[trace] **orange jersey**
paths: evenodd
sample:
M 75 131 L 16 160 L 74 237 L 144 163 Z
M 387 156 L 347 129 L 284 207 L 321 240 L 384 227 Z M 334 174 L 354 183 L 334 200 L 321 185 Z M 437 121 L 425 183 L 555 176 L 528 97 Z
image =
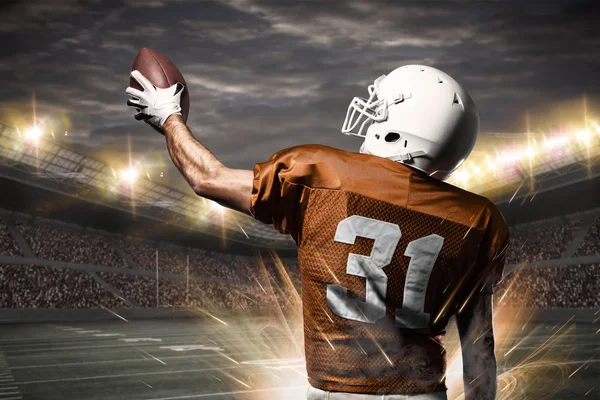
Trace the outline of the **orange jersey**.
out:
M 252 198 L 252 212 L 259 221 L 272 224 L 281 232 L 290 234 L 298 246 L 298 259 L 301 272 L 306 366 L 310 384 L 318 389 L 357 393 L 427 393 L 445 390 L 445 351 L 441 339 L 449 319 L 476 291 L 489 290 L 501 279 L 508 241 L 508 226 L 496 207 L 487 199 L 427 176 L 402 164 L 377 156 L 353 153 L 319 145 L 303 145 L 283 150 L 273 155 L 269 161 L 255 165 Z

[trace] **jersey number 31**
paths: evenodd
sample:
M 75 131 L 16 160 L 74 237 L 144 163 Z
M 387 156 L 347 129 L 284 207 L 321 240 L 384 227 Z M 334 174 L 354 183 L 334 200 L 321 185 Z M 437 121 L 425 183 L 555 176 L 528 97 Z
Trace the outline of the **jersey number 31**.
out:
M 357 236 L 375 240 L 370 256 L 366 256 L 350 253 L 347 262 L 346 273 L 352 275 L 366 278 L 366 292 L 365 301 L 349 298 L 345 287 L 335 284 L 328 284 L 326 300 L 328 306 L 335 315 L 347 319 L 373 324 L 386 316 L 386 297 L 388 278 L 383 270 L 391 261 L 402 234 L 399 225 L 355 215 L 345 219 L 338 224 L 334 241 L 353 245 Z M 423 329 L 429 327 L 430 315 L 424 312 L 425 297 L 431 272 L 445 239 L 435 233 L 410 242 L 403 254 L 410 258 L 405 282 L 402 307 L 395 310 L 395 327 L 409 329 Z

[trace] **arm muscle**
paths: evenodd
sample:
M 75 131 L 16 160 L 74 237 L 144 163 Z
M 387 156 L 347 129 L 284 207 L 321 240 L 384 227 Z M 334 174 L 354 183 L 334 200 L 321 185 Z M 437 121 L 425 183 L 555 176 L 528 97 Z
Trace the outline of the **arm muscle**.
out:
M 179 115 L 173 115 L 168 118 L 163 127 L 167 141 L 168 150 L 174 164 L 179 170 L 193 190 L 199 195 L 214 201 L 224 206 L 250 215 L 251 197 L 253 178 L 253 172 L 249 170 L 230 169 L 226 167 L 204 146 L 193 136 Z

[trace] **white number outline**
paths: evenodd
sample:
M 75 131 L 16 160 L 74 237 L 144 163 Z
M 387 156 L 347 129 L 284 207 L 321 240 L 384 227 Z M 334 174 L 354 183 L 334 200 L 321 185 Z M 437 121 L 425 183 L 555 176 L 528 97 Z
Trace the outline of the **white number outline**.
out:
M 342 318 L 373 324 L 386 316 L 386 300 L 388 277 L 382 269 L 389 265 L 402 235 L 399 225 L 355 215 L 347 218 L 339 223 L 334 237 L 334 241 L 353 245 L 357 236 L 375 240 L 370 256 L 366 256 L 350 253 L 347 262 L 346 273 L 366 279 L 366 294 L 364 302 L 348 297 L 346 287 L 335 284 L 328 284 L 326 300 L 328 306 L 333 313 Z M 404 288 L 402 307 L 396 309 L 395 326 L 407 329 L 423 329 L 429 327 L 430 315 L 424 312 L 425 298 L 431 272 L 444 243 L 444 238 L 436 234 L 410 241 L 403 255 L 410 257 Z

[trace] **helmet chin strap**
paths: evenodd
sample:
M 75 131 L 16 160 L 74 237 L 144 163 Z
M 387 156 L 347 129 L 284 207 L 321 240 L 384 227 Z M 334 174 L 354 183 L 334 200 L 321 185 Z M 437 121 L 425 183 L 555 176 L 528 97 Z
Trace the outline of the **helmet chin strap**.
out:
M 407 153 L 389 157 L 387 157 L 391 160 L 404 162 L 409 161 L 409 162 L 413 160 L 413 158 L 425 156 L 427 155 L 427 153 L 421 150 L 420 150 L 409 153 Z
M 396 155 L 388 157 L 384 157 L 393 161 L 402 162 L 408 162 L 412 161 L 415 157 L 422 157 L 427 155 L 426 151 L 418 150 L 413 152 Z M 373 155 L 374 154 L 365 149 L 364 141 L 359 151 L 360 153 Z
M 415 158 L 425 156 L 428 154 L 425 151 L 419 150 L 409 153 L 407 153 L 389 157 L 384 157 L 396 162 L 400 162 L 412 168 L 414 168 L 422 172 L 431 177 L 435 177 L 436 174 L 443 174 L 446 178 L 450 176 L 451 172 L 445 171 L 437 170 L 430 174 L 409 163 Z M 364 141 L 359 150 L 360 154 L 364 154 L 375 155 L 364 148 Z M 446 179 L 439 179 L 443 181 Z

